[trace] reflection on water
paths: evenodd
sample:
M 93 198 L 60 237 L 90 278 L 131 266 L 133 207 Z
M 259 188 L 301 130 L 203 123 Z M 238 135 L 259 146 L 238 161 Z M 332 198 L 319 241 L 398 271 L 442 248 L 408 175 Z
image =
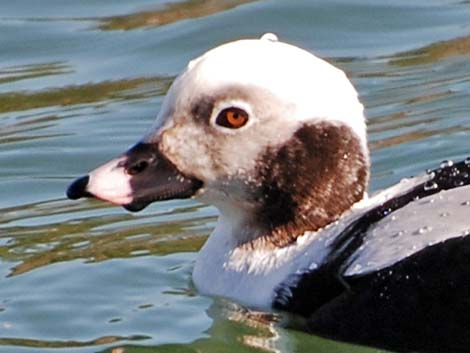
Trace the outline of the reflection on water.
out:
M 390 147 L 403 144 L 403 143 L 414 142 L 428 138 L 437 135 L 443 136 L 461 132 L 470 131 L 470 127 L 463 129 L 457 126 L 453 127 L 439 129 L 415 131 L 407 133 L 404 133 L 398 136 L 388 137 L 390 138 L 384 138 L 379 141 L 374 141 L 370 143 L 370 149 L 376 149 Z
M 65 106 L 100 102 L 110 100 L 130 100 L 138 98 L 143 98 L 149 95 L 161 95 L 168 89 L 169 85 L 172 81 L 172 78 L 150 77 L 152 78 L 138 78 L 113 81 L 109 81 L 72 86 L 68 86 L 35 92 L 16 92 L 0 94 L 0 113 L 32 109 L 55 106 Z M 141 93 L 137 89 L 145 85 L 152 86 L 151 92 Z
M 0 118 L 0 145 L 17 143 L 24 141 L 68 136 L 64 133 L 41 133 L 41 131 L 60 124 L 66 118 L 72 118 L 78 114 L 74 112 L 67 112 L 68 107 L 76 105 L 110 104 L 112 102 L 140 100 L 151 97 L 160 96 L 166 92 L 173 79 L 168 77 L 145 77 L 76 85 L 33 91 L 22 92 L 0 93 L 0 114 L 4 113 Z M 17 112 L 52 107 L 58 107 L 54 115 L 40 113 L 24 114 L 18 115 Z M 25 72 L 27 68 L 18 68 L 17 72 Z M 17 80 L 22 79 L 18 75 Z M 15 113 L 10 115 L 6 113 Z
M 30 119 L 12 122 L 5 121 L 0 132 L 0 144 L 14 143 L 27 140 L 42 138 L 49 138 L 61 136 L 59 134 L 53 135 L 50 134 L 46 135 L 35 134 L 34 136 L 31 136 L 31 133 L 51 126 L 61 118 L 57 116 L 46 116 L 44 117 L 40 116 L 38 117 L 31 117 Z
M 423 64 L 432 63 L 446 58 L 465 55 L 470 56 L 470 36 L 464 36 L 466 37 L 457 38 L 432 44 L 422 48 L 398 54 L 395 59 L 393 59 L 391 63 L 395 65 L 405 66 Z
M 151 124 L 172 79 L 188 59 L 228 39 L 256 36 L 268 31 L 278 32 L 280 37 L 320 53 L 334 53 L 332 61 L 346 71 L 356 85 L 366 109 L 373 164 L 371 187 L 372 191 L 436 165 L 443 159 L 458 159 L 470 154 L 470 69 L 469 2 L 417 1 L 411 6 L 398 1 L 392 6 L 366 1 L 321 1 L 189 0 L 175 1 L 147 0 L 105 2 L 95 1 L 63 3 L 54 0 L 1 2 L 0 32 L 0 142 L 0 353 L 45 352 L 106 352 L 110 353 L 175 352 L 278 352 L 287 353 L 378 352 L 323 339 L 283 326 L 283 316 L 253 313 L 229 301 L 198 296 L 191 284 L 190 275 L 196 253 L 215 224 L 216 210 L 185 200 L 157 204 L 136 215 L 95 201 L 70 202 L 64 198 L 64 190 L 72 179 L 121 152 L 140 138 Z M 394 16 L 393 23 L 381 20 Z
M 258 0 L 187 0 L 182 2 L 172 3 L 166 5 L 161 9 L 150 11 L 145 11 L 119 16 L 114 16 L 107 18 L 99 19 L 102 23 L 98 26 L 102 30 L 131 30 L 140 28 L 161 26 L 173 23 L 182 20 L 203 17 L 211 15 L 234 8 L 240 5 L 256 1 Z
M 80 342 L 81 341 L 48 341 L 28 339 L 14 338 L 0 338 L 0 345 L 7 346 L 15 347 L 44 348 L 76 348 L 85 347 L 100 346 L 114 344 L 121 341 L 140 341 L 148 339 L 150 337 L 140 336 L 123 337 L 113 336 L 108 336 L 104 337 L 101 337 L 93 340 Z
M 70 73 L 71 69 L 63 62 L 55 62 L 53 63 L 31 64 L 32 65 L 7 67 L 0 70 L 0 84 L 9 83 L 17 81 L 30 79 L 40 77 Z
M 97 207 L 90 206 L 83 208 L 63 200 L 44 203 L 5 209 L 0 217 L 0 230 L 8 234 L 7 240 L 0 245 L 0 256 L 5 260 L 20 263 L 11 269 L 9 276 L 19 275 L 31 270 L 55 263 L 80 259 L 96 262 L 103 261 L 108 259 L 147 255 L 162 255 L 180 252 L 197 251 L 206 239 L 202 235 L 208 234 L 212 226 L 213 216 L 204 216 L 189 218 L 186 214 L 197 213 L 197 206 L 160 213 L 157 218 L 153 215 L 141 217 L 137 222 L 132 215 L 115 212 L 97 217 L 93 211 Z M 64 220 L 69 214 L 74 214 L 70 220 Z M 101 206 L 105 210 L 109 208 Z

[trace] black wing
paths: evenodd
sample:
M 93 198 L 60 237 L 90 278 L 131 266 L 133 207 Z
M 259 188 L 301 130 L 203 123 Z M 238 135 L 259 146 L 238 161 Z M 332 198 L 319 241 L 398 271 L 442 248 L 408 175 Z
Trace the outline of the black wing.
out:
M 431 352 L 470 352 L 470 236 L 448 240 L 425 249 L 388 268 L 356 278 L 347 279 L 349 287 L 314 312 L 308 320 L 308 327 L 312 332 L 329 337 L 351 342 L 381 347 L 398 351 Z

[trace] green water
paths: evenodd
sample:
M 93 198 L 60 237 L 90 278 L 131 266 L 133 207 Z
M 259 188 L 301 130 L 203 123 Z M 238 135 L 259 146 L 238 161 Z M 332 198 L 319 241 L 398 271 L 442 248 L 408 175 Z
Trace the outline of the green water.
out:
M 220 43 L 243 37 L 256 37 L 268 31 L 277 33 L 281 39 L 300 45 L 335 63 L 347 72 L 358 89 L 367 110 L 373 165 L 371 190 L 377 190 L 437 164 L 444 159 L 462 159 L 470 153 L 470 1 L 451 0 L 385 1 L 363 0 L 280 1 L 218 0 L 116 0 L 112 1 L 21 0 L 0 2 L 0 352 L 110 352 L 114 353 L 147 352 L 371 352 L 378 351 L 337 343 L 280 327 L 275 318 L 248 313 L 230 301 L 199 296 L 191 285 L 190 276 L 196 253 L 215 224 L 215 209 L 188 201 L 172 201 L 153 205 L 140 214 L 129 214 L 120 208 L 89 200 L 74 202 L 65 199 L 64 189 L 75 178 L 126 149 L 149 129 L 171 80 L 191 58 Z

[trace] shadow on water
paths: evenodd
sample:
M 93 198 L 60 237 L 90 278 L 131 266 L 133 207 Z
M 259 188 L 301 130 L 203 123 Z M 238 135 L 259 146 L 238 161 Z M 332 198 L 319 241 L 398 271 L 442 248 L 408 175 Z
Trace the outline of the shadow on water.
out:
M 229 10 L 241 5 L 253 2 L 259 0 L 190 0 L 180 2 L 167 4 L 161 9 L 145 11 L 119 16 L 114 16 L 102 19 L 96 19 L 102 23 L 97 27 L 102 30 L 130 30 L 149 27 L 154 27 L 161 26 L 184 20 L 203 17 Z

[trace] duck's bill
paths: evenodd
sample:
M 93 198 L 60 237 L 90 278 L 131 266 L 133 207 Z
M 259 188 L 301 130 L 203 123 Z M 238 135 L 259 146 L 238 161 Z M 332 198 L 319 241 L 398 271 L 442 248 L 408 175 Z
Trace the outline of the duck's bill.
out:
M 74 181 L 67 190 L 67 196 L 71 199 L 77 199 L 85 197 L 92 197 L 113 203 L 122 206 L 128 210 L 134 212 L 140 211 L 153 202 L 165 200 L 191 198 L 202 186 L 202 182 L 196 178 L 182 174 L 167 158 L 161 154 L 156 145 L 144 143 L 139 143 L 123 155 L 110 161 L 86 175 Z

